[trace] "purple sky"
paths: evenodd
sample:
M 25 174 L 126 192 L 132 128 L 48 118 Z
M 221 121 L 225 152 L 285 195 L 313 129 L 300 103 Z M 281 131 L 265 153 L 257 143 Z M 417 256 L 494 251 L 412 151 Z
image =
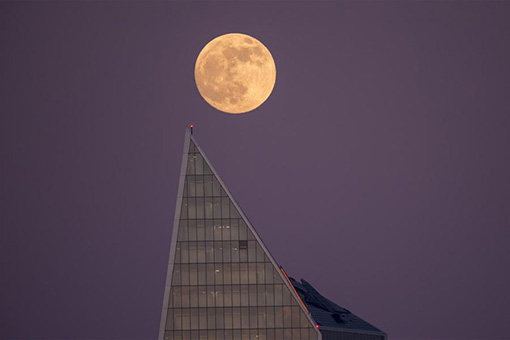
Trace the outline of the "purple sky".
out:
M 391 339 L 507 339 L 510 310 L 510 43 L 510 2 L 392 2 L 243 2 L 194 3 L 136 2 L 0 2 L 0 191 L 1 207 L 0 338 L 155 339 L 158 333 L 184 133 L 190 122 L 196 125 L 195 136 L 276 259 L 294 278 L 305 278 L 323 294 L 387 332 Z M 251 113 L 234 117 L 214 110 L 199 95 L 193 80 L 194 60 L 203 46 L 213 38 L 228 32 L 242 32 L 260 39 L 272 53 L 277 66 L 277 83 L 269 101 Z

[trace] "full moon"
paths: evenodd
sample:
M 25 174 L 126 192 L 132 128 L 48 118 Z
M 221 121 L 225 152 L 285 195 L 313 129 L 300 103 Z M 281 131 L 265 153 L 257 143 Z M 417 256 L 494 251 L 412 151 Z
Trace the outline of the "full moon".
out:
M 270 51 L 258 40 L 248 35 L 237 33 L 232 33 L 220 36 L 212 40 L 201 50 L 195 65 L 195 82 L 202 97 L 212 106 L 221 111 L 232 114 L 246 113 L 255 109 L 267 100 L 273 90 L 276 78 L 276 67 Z

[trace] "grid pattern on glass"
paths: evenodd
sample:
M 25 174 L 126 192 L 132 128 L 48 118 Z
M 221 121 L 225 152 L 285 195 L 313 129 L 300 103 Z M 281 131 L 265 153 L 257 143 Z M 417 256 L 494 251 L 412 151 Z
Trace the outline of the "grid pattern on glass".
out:
M 165 339 L 299 339 L 306 340 L 317 339 L 317 333 L 304 313 L 298 303 L 282 280 L 277 268 L 275 268 L 215 176 L 192 141 L 187 161 L 187 169 L 184 184 L 179 226 L 165 329 Z

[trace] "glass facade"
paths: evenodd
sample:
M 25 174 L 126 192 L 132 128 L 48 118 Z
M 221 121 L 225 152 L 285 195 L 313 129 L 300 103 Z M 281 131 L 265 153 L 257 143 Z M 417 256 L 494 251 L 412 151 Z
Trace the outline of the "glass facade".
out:
M 194 144 L 190 141 L 186 174 L 182 196 L 182 201 L 169 300 L 164 335 L 164 339 L 206 339 L 211 340 L 238 339 L 279 340 L 283 339 L 304 340 L 318 339 L 318 334 L 293 295 L 283 281 L 278 269 L 273 266 L 266 253 L 257 240 Z

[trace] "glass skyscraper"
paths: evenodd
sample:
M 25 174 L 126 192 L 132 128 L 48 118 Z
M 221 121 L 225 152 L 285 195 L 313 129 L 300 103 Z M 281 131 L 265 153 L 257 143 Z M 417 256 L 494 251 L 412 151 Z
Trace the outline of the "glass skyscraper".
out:
M 240 339 L 277 340 L 284 339 L 307 340 L 322 339 L 319 325 L 296 289 L 296 285 L 277 264 L 244 214 L 188 130 L 185 142 L 168 270 L 159 338 L 167 340 L 174 339 L 202 339 L 215 340 Z

